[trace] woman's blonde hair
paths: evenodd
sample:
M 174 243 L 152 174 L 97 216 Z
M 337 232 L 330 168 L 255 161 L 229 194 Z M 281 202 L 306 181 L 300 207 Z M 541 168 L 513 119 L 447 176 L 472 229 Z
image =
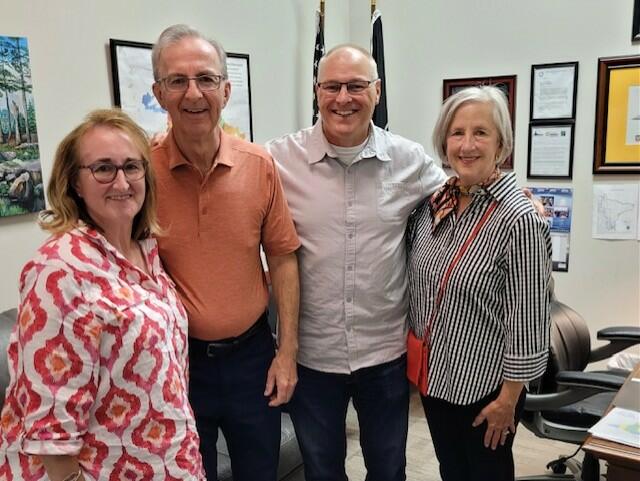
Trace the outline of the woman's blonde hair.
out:
M 74 186 L 79 170 L 78 145 L 83 136 L 95 127 L 106 127 L 119 130 L 126 134 L 140 152 L 145 165 L 145 182 L 146 194 L 140 212 L 133 218 L 132 239 L 137 240 L 146 238 L 159 232 L 156 210 L 156 196 L 155 181 L 150 161 L 149 139 L 145 132 L 126 114 L 119 109 L 99 109 L 89 113 L 83 122 L 64 137 L 56 151 L 51 176 L 47 189 L 49 208 L 41 213 L 39 223 L 42 228 L 54 234 L 66 232 L 78 226 L 79 220 L 99 231 L 103 231 L 90 216 L 82 199 L 77 195 Z

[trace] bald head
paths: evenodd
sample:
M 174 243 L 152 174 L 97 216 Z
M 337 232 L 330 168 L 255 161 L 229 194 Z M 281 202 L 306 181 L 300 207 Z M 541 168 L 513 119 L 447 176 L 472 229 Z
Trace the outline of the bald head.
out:
M 371 79 L 376 79 L 378 76 L 376 62 L 368 51 L 361 47 L 353 44 L 342 44 L 334 47 L 327 52 L 321 59 L 318 66 L 318 81 L 320 82 L 324 81 L 323 75 L 327 61 L 331 59 L 339 59 L 343 63 L 356 65 L 361 64 L 366 65 Z

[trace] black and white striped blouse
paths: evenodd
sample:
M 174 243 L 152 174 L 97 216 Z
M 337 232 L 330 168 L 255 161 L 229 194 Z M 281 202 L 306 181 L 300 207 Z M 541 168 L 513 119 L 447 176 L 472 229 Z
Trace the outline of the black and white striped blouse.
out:
M 460 216 L 450 215 L 441 222 L 433 234 L 431 209 L 426 201 L 411 217 L 407 233 L 410 304 L 409 325 L 419 338 L 424 337 L 426 326 L 436 307 L 435 302 L 441 281 L 451 261 L 495 198 L 497 206 L 451 274 L 431 325 L 427 395 L 456 404 L 465 405 L 475 402 L 492 392 L 505 380 L 525 382 L 535 379 L 544 372 L 548 355 L 550 300 L 548 287 L 551 273 L 551 244 L 548 224 L 535 211 L 531 203 L 516 185 L 515 174 L 511 173 L 500 178 L 485 190 L 475 194 L 473 200 Z

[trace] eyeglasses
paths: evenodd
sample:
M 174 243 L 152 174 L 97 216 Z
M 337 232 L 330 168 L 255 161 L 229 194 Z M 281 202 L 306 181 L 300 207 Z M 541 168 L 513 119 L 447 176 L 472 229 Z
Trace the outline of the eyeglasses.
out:
M 137 181 L 144 178 L 146 170 L 146 162 L 142 160 L 130 160 L 119 166 L 109 162 L 99 162 L 86 166 L 80 166 L 79 169 L 86 169 L 90 170 L 95 180 L 102 184 L 107 184 L 113 182 L 115 179 L 119 170 L 122 170 L 125 176 L 128 181 Z
M 225 77 L 221 75 L 209 74 L 205 74 L 191 77 L 180 75 L 170 75 L 164 78 L 158 80 L 158 82 L 163 82 L 169 91 L 178 92 L 183 92 L 188 89 L 190 80 L 194 80 L 200 91 L 210 91 L 218 89 Z
M 338 94 L 342 89 L 342 85 L 346 86 L 348 94 L 358 94 L 364 92 L 370 85 L 378 80 L 377 78 L 372 80 L 357 80 L 346 82 L 329 81 L 325 82 L 318 82 L 317 86 L 326 92 L 330 94 Z

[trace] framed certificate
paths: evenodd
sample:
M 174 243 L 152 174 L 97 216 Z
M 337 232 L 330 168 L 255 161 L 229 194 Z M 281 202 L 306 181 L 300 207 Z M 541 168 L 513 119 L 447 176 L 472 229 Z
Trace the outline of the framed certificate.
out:
M 547 120 L 562 120 L 575 119 L 578 70 L 578 62 L 532 65 L 531 72 L 531 100 L 530 121 Z
M 527 173 L 529 178 L 550 178 L 571 179 L 572 174 L 574 136 L 574 125 L 571 121 L 567 123 L 543 124 L 530 124 L 528 151 L 528 169 Z
M 600 58 L 598 62 L 598 79 L 596 109 L 594 153 L 593 174 L 640 174 L 640 55 L 627 56 Z

